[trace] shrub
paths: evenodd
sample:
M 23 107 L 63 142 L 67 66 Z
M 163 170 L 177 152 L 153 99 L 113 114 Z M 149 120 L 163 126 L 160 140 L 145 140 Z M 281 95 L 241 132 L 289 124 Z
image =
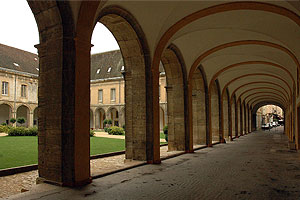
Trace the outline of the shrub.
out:
M 25 118 L 21 117 L 17 119 L 17 122 L 22 125 L 23 124 L 25 123 Z
M 108 123 L 108 120 L 106 118 L 103 122 L 104 126 Z
M 168 126 L 166 126 L 168 125 L 164 126 L 163 130 L 164 134 L 168 134 Z
M 107 132 L 108 132 L 108 128 L 106 127 L 104 127 L 104 131 Z
M 109 131 L 108 133 L 114 135 L 124 135 L 125 133 L 123 128 L 115 126 L 112 126 Z
M 11 118 L 10 121 L 13 125 L 16 121 L 16 119 L 15 118 Z
M 108 134 L 112 134 L 111 133 L 110 130 L 111 132 L 111 127 L 108 127 L 107 130 Z
M 38 134 L 38 128 L 36 126 L 26 129 L 26 136 L 37 136 Z
M 0 125 L 0 133 L 8 133 L 8 131 L 10 127 L 6 125 Z
M 168 143 L 168 126 L 166 126 L 168 125 L 164 126 L 163 131 L 165 135 L 165 139 Z
M 5 122 L 0 125 L 5 126 L 7 125 L 7 124 Z
M 125 131 L 125 123 L 122 127 Z
M 111 125 L 112 124 L 112 120 L 110 119 L 109 118 L 107 123 Z
M 8 135 L 11 136 L 36 136 L 38 133 L 38 128 L 36 127 L 29 128 L 21 127 L 10 127 L 8 131 Z
M 94 130 L 90 130 L 90 137 L 93 137 L 95 135 L 95 131 Z
M 26 132 L 26 128 L 24 127 L 15 127 L 11 128 L 8 132 L 8 135 L 11 136 L 25 136 Z

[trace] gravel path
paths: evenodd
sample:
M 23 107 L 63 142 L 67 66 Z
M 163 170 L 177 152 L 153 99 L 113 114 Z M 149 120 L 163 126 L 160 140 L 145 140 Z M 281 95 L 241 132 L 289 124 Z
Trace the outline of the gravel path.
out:
M 24 193 L 13 198 L 16 199 L 54 199 L 58 200 L 63 199 L 101 199 L 180 199 L 222 199 L 226 200 L 233 199 L 300 199 L 300 153 L 290 151 L 287 147 L 287 137 L 278 131 L 259 131 L 224 144 L 217 145 L 211 148 L 207 148 L 197 151 L 192 154 L 187 154 L 166 160 L 160 165 L 147 165 L 122 172 L 94 180 L 93 183 L 83 188 L 77 189 L 64 188 L 42 184 L 38 185 L 35 191 Z

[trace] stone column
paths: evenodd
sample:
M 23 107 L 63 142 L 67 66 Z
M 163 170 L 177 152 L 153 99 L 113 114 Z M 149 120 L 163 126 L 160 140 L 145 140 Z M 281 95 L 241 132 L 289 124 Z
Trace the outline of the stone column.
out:
M 33 127 L 33 120 L 34 122 L 33 112 L 30 112 L 29 115 L 29 119 L 28 117 L 29 121 L 28 119 L 28 125 L 29 127 Z
M 125 82 L 125 129 L 126 133 L 125 137 L 126 153 L 125 152 L 126 159 L 133 160 L 140 160 L 147 161 L 146 140 L 146 98 L 145 77 L 134 70 L 125 69 L 127 70 L 123 74 Z
M 177 85 L 169 85 L 166 87 L 168 103 L 167 101 L 166 112 L 164 113 L 168 115 L 165 117 L 168 127 L 168 151 L 184 151 L 185 149 L 185 133 L 184 108 L 185 108 L 184 104 L 183 89 L 183 85 L 175 84 Z
M 90 43 L 77 40 L 76 41 L 72 38 L 63 38 L 62 27 L 57 27 L 49 30 L 49 32 L 56 31 L 50 35 L 46 42 L 36 45 L 39 53 L 39 90 L 38 95 L 39 111 L 39 125 L 38 148 L 39 154 L 38 158 L 39 174 L 39 179 L 43 181 L 68 186 L 73 186 L 82 185 L 91 182 L 90 173 L 90 140 L 89 136 L 90 86 Z

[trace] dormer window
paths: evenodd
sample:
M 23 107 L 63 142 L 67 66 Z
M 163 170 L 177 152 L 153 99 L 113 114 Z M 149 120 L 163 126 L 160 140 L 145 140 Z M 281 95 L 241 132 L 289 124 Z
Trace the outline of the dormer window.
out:
M 99 74 L 100 72 L 100 68 L 99 68 L 96 73 Z
M 110 73 L 111 71 L 111 67 L 109 67 L 107 71 L 107 73 Z

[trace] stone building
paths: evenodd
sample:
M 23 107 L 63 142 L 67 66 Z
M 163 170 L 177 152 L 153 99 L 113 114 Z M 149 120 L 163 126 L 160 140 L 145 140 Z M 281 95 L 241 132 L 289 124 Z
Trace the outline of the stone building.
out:
M 0 100 L 0 123 L 9 123 L 9 119 L 14 118 L 25 117 L 25 127 L 37 125 L 38 85 L 38 56 L 28 52 L 4 45 L 0 43 L 0 71 L 2 90 L 2 94 Z M 103 129 L 103 119 L 112 119 L 113 125 L 122 127 L 125 123 L 125 107 L 124 90 L 125 86 L 123 76 L 124 66 L 122 56 L 119 50 L 95 54 L 91 56 L 91 77 L 90 92 L 91 96 L 90 103 L 90 127 L 93 129 Z M 166 123 L 166 93 L 165 89 L 166 83 L 163 67 L 161 66 L 160 86 L 161 90 L 160 101 L 161 106 L 160 110 L 161 120 L 160 124 L 161 130 Z
M 160 150 L 160 105 L 159 96 L 160 62 L 164 65 L 167 87 L 167 109 L 169 133 L 168 150 L 182 151 L 192 153 L 196 144 L 203 144 L 210 148 L 214 142 L 220 142 L 242 136 L 256 130 L 256 112 L 262 106 L 271 104 L 279 106 L 284 110 L 285 120 L 285 132 L 292 147 L 299 148 L 300 144 L 299 133 L 300 119 L 300 87 L 299 83 L 300 61 L 300 1 L 139 1 L 133 2 L 123 1 L 43 1 L 27 0 L 36 20 L 41 44 L 37 44 L 39 60 L 39 137 L 39 178 L 46 181 L 67 186 L 85 185 L 91 182 L 90 165 L 90 140 L 88 132 L 90 127 L 90 63 L 91 38 L 95 25 L 99 22 L 106 26 L 115 37 L 122 53 L 125 71 L 124 76 L 125 91 L 126 159 L 138 160 L 157 164 L 161 163 Z
M 9 119 L 22 117 L 25 118 L 25 126 L 30 126 L 37 125 L 37 121 L 38 93 L 38 72 L 39 68 L 38 61 L 38 56 L 34 54 L 28 52 L 4 45 L 0 44 L 0 75 L 1 87 L 0 110 L 0 123 L 9 123 Z

